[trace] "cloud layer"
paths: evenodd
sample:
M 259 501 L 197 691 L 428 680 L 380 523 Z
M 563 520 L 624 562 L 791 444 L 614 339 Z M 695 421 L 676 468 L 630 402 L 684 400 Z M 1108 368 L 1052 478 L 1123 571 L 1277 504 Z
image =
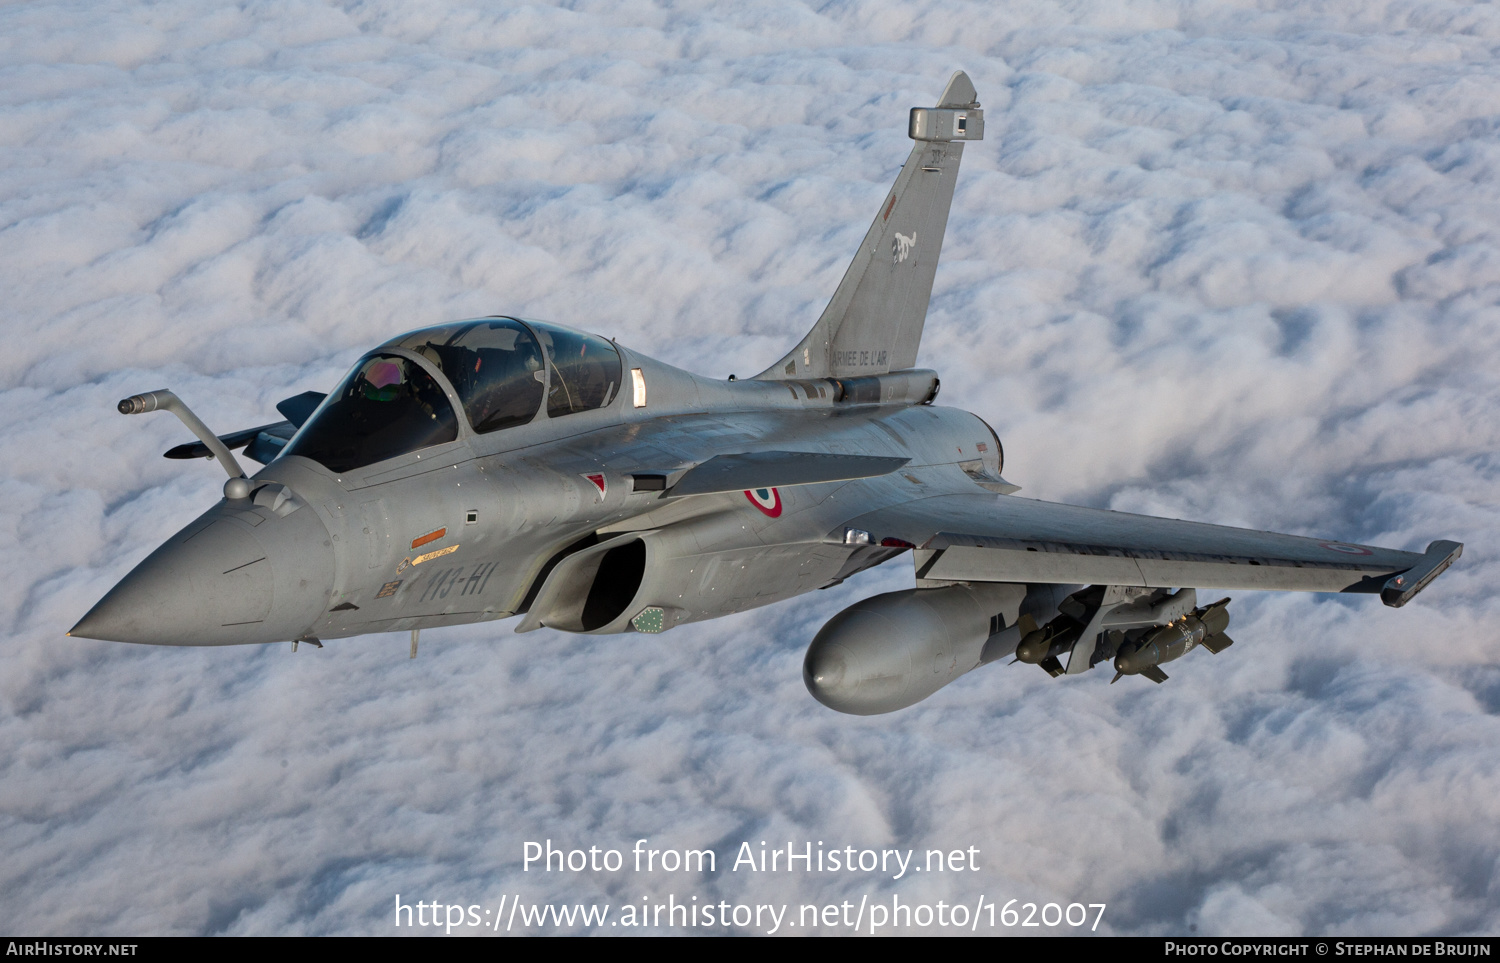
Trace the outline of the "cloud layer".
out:
M 185 1 L 165 5 L 33 3 L 0 11 L 0 279 L 4 292 L 0 506 L 0 924 L 29 933 L 390 933 L 393 897 L 495 905 L 505 893 L 538 900 L 836 901 L 864 896 L 1108 903 L 1101 931 L 1142 934 L 1451 934 L 1500 930 L 1500 643 L 1494 631 L 1500 423 L 1500 12 L 1442 2 L 976 4 L 924 2 L 571 3 L 560 6 L 297 2 L 236 7 Z M 813 323 L 906 154 L 905 109 L 930 103 L 955 67 L 970 72 L 986 108 L 987 140 L 967 150 L 920 362 L 942 372 L 945 402 L 981 413 L 1005 439 L 1008 476 L 1036 497 L 1414 548 L 1445 536 L 1468 544 L 1462 562 L 1402 611 L 1363 599 L 1248 594 L 1235 602 L 1238 645 L 1219 657 L 1189 656 L 1163 687 L 993 665 L 893 717 L 843 718 L 812 702 L 799 678 L 803 647 L 823 621 L 859 597 L 911 584 L 901 562 L 814 597 L 653 637 L 513 636 L 507 622 L 427 633 L 415 663 L 393 635 L 338 641 L 323 649 L 154 650 L 62 638 L 64 630 L 141 558 L 217 496 L 213 467 L 160 458 L 183 434 L 172 418 L 119 419 L 116 398 L 169 384 L 219 431 L 265 422 L 279 398 L 329 386 L 362 350 L 403 330 L 477 313 L 518 313 L 591 329 L 706 375 L 749 374 L 774 360 Z M 800 840 L 879 848 L 980 847 L 981 872 L 880 882 L 876 877 L 522 873 L 522 842 L 627 848 L 644 836 L 665 849 Z

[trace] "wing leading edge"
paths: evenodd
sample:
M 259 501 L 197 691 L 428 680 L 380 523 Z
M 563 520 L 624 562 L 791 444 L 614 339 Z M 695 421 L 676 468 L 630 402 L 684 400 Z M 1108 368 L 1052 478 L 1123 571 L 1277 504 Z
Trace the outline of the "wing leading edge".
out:
M 846 523 L 851 527 L 913 543 L 918 579 L 941 582 L 1089 583 L 1127 586 L 1330 592 L 1380 593 L 1386 605 L 1401 607 L 1462 554 L 1461 543 L 1436 540 L 1422 553 L 1044 502 L 1010 496 L 949 493 L 868 512 Z

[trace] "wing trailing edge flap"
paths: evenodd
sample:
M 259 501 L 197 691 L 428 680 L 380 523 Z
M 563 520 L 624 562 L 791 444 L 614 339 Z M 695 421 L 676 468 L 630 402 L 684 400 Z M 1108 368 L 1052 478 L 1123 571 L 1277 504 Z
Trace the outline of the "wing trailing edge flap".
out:
M 671 495 L 696 495 L 793 486 L 880 476 L 895 471 L 909 462 L 911 458 L 782 451 L 763 451 L 746 453 L 717 455 L 688 470 L 666 492 Z
M 929 581 L 996 581 L 1257 590 L 1380 593 L 1386 605 L 1402 606 L 1461 555 L 1460 543 L 1436 540 L 1423 554 L 1378 547 L 1036 501 L 1029 499 L 964 494 L 939 496 L 878 510 L 849 521 L 848 526 L 913 542 L 917 577 Z

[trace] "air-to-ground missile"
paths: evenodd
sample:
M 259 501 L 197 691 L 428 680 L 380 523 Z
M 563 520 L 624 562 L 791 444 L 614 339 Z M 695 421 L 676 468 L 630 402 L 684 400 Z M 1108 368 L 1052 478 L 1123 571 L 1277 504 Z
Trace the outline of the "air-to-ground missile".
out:
M 1079 638 L 1084 628 L 1082 624 L 1065 614 L 1038 628 L 1030 628 L 1023 621 L 1023 627 L 1029 628 L 1018 645 L 1015 653 L 1017 660 L 1023 663 L 1039 665 L 1055 678 L 1065 672 L 1058 656 L 1069 651 Z
M 1230 621 L 1226 606 L 1231 599 L 1225 598 L 1148 633 L 1136 641 L 1122 644 L 1114 660 L 1116 674 L 1112 683 L 1124 675 L 1142 675 L 1159 684 L 1169 678 L 1158 666 L 1179 658 L 1201 644 L 1215 654 L 1232 644 L 1232 639 L 1223 633 Z
M 1069 650 L 1081 633 L 1083 626 L 1075 621 L 1065 617 L 1060 617 L 1035 630 L 1028 632 L 1017 646 L 1016 657 L 1020 662 L 1031 664 L 1040 664 L 1049 657 Z

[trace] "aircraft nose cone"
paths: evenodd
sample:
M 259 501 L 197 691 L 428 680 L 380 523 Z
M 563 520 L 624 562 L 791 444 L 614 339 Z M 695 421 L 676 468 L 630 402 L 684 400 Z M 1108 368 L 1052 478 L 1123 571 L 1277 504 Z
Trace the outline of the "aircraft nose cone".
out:
M 110 641 L 173 645 L 211 645 L 277 641 L 301 636 L 323 610 L 333 581 L 333 557 L 326 529 L 313 511 L 303 507 L 282 518 L 269 511 L 236 509 L 222 503 L 172 537 L 122 580 L 68 634 Z

